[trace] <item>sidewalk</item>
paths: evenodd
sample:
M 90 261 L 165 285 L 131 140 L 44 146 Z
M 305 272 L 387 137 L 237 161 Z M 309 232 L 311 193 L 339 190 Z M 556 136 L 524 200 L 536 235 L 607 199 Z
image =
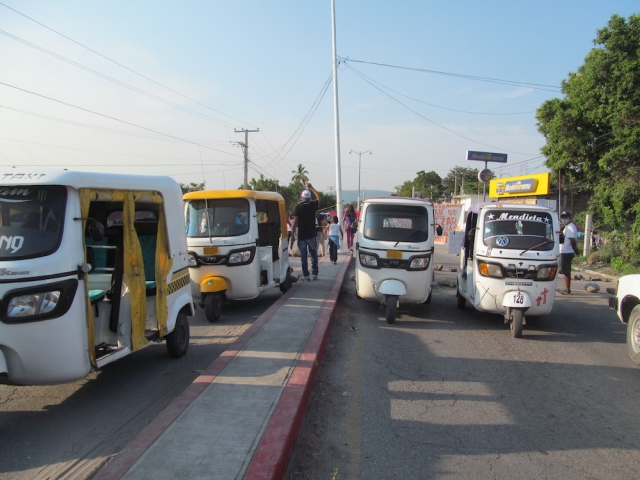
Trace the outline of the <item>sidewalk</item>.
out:
M 303 418 L 308 398 L 316 376 L 344 277 L 352 255 L 339 255 L 337 265 L 330 264 L 327 256 L 320 259 L 320 273 L 317 281 L 297 283 L 265 312 L 261 317 L 130 443 L 97 472 L 94 479 L 218 479 L 280 479 L 284 475 L 291 450 Z M 294 275 L 299 274 L 301 269 L 295 268 Z

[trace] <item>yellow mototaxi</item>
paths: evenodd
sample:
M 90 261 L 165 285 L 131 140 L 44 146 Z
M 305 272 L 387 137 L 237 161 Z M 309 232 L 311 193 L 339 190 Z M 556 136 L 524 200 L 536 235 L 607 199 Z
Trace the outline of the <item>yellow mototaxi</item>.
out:
M 0 169 L 0 375 L 0 382 L 19 384 L 46 384 L 76 381 L 92 371 L 154 343 L 165 340 L 169 354 L 174 357 L 184 356 L 189 346 L 189 325 L 187 317 L 193 315 L 194 307 L 190 291 L 180 185 L 169 177 L 49 170 L 37 168 Z
M 213 323 L 219 319 L 223 305 L 228 300 L 245 300 L 252 299 L 269 289 L 278 288 L 284 293 L 292 286 L 292 279 L 287 240 L 286 211 L 283 197 L 279 193 L 244 190 L 207 190 L 190 192 L 184 195 L 184 209 L 192 290 L 193 295 L 204 309 L 207 320 Z

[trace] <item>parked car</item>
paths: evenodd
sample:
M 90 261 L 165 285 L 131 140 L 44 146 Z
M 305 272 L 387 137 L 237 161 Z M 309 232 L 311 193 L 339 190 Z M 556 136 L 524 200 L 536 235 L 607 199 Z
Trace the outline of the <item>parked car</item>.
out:
M 626 275 L 620 278 L 616 287 L 616 294 L 609 299 L 609 306 L 616 310 L 618 316 L 623 323 L 627 325 L 627 349 L 629 356 L 634 363 L 640 365 L 640 274 L 635 274 L 631 275 Z

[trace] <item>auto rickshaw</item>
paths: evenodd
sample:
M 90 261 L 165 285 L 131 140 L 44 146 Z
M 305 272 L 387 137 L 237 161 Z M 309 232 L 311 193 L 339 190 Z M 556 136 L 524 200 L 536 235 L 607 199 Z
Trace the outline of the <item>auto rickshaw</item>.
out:
M 400 303 L 430 303 L 434 278 L 434 236 L 442 234 L 442 227 L 434 225 L 434 209 L 432 201 L 416 198 L 388 197 L 372 197 L 365 200 L 361 212 L 356 240 L 356 292 L 359 297 L 367 300 L 378 301 L 385 307 L 385 315 L 387 323 L 394 323 L 396 319 L 397 307 Z
M 205 310 L 205 316 L 209 322 L 216 322 L 221 315 L 223 303 L 229 300 L 251 300 L 267 289 L 279 288 L 284 294 L 293 283 L 289 259 L 285 205 L 283 197 L 279 193 L 244 190 L 210 190 L 190 192 L 184 195 L 184 208 L 189 256 L 189 264 L 193 296 Z
M 190 291 L 180 186 L 169 177 L 14 168 L 0 171 L 0 362 L 0 382 L 20 384 L 49 384 L 79 380 L 90 372 L 155 342 L 166 341 L 168 352 L 173 357 L 185 356 L 189 343 L 189 324 L 187 318 L 195 313 Z
M 514 337 L 521 337 L 527 316 L 547 315 L 551 310 L 555 299 L 558 264 L 558 218 L 556 212 L 544 206 L 506 203 L 474 204 L 466 215 L 464 244 L 460 253 L 460 269 L 457 281 L 457 298 L 458 308 L 463 309 L 468 300 L 476 310 L 504 315 L 504 323 L 509 325 Z

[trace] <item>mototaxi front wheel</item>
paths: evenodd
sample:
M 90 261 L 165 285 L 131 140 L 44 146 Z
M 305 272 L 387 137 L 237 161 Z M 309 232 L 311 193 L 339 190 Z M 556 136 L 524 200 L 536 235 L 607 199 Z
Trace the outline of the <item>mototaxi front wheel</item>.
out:
M 204 301 L 205 311 L 205 316 L 210 323 L 215 323 L 220 317 L 222 309 L 223 297 L 222 292 L 217 292 L 215 293 L 207 294 Z
M 521 338 L 523 330 L 524 316 L 524 312 L 519 309 L 511 309 L 511 317 L 510 328 L 512 332 L 514 338 Z
M 386 322 L 389 324 L 393 324 L 395 321 L 397 313 L 397 296 L 391 295 L 387 297 L 386 314 Z

